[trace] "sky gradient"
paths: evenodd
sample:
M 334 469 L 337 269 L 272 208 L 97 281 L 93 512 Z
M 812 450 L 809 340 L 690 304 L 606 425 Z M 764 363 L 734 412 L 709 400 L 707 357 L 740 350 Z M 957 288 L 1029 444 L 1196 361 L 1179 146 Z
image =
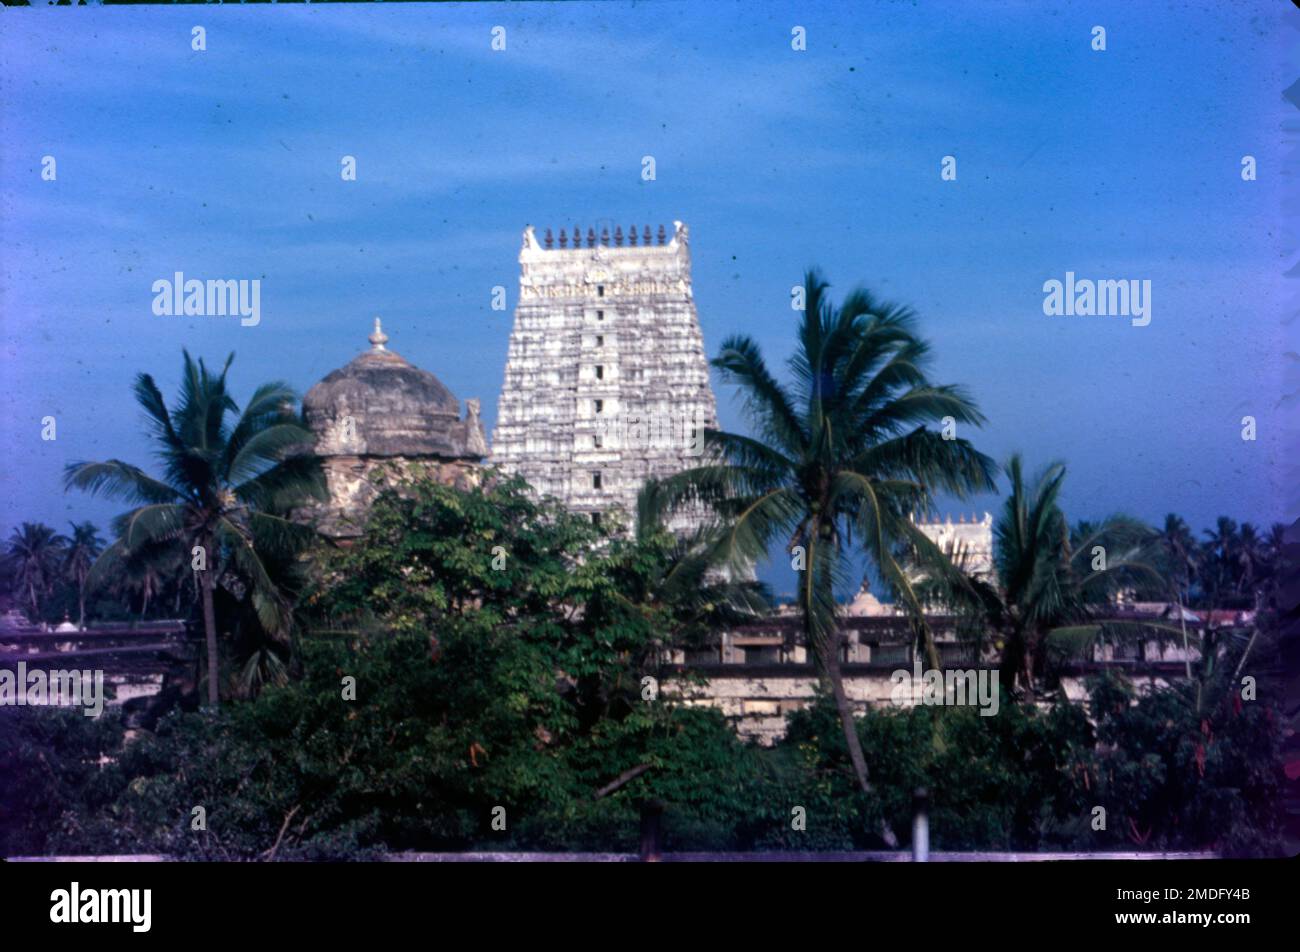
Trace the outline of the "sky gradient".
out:
M 30 9 L 0 11 L 0 406 L 0 534 L 25 521 L 107 520 L 122 507 L 61 490 L 66 462 L 110 457 L 152 463 L 130 384 L 143 369 L 174 394 L 183 347 L 216 363 L 232 350 L 236 398 L 268 379 L 284 379 L 301 392 L 364 348 L 374 315 L 382 316 L 392 349 L 436 375 L 462 399 L 479 396 L 490 435 L 503 376 L 523 227 L 689 224 L 699 318 L 710 358 L 730 333 L 750 333 L 778 365 L 794 343 L 790 290 L 810 264 L 823 268 L 837 298 L 857 283 L 913 306 L 935 350 L 934 379 L 967 386 L 990 421 L 981 432 L 960 432 L 1000 462 L 1022 450 L 1032 471 L 1057 458 L 1069 465 L 1063 504 L 1071 520 L 1125 511 L 1155 523 L 1177 511 L 1199 532 L 1221 514 L 1266 524 L 1298 509 L 1283 469 L 1283 338 L 1282 134 L 1287 73 L 1280 3 L 1090 4 L 920 4 L 697 4 L 663 3 Z M 196 278 L 261 278 L 261 322 L 153 315 L 151 283 L 179 271 Z M 1066 275 L 1152 281 L 1152 321 L 1043 315 L 1043 283 Z M 745 429 L 738 402 L 714 380 L 724 428 Z M 993 495 L 943 509 L 997 512 Z M 357 157 L 357 182 L 340 179 L 342 156 Z M 1242 156 L 1256 156 L 1258 181 L 1241 180 Z M 957 157 L 957 181 L 940 180 L 943 156 Z M 507 287 L 509 309 L 490 309 L 493 286 Z M 807 51 L 791 50 L 792 26 L 807 28 Z M 1107 50 L 1091 50 L 1092 26 L 1107 28 Z M 1244 415 L 1257 417 L 1258 440 L 1241 439 Z M 642 156 L 656 157 L 656 181 L 641 180 Z M 57 440 L 41 440 L 41 419 L 57 418 Z M 192 26 L 205 27 L 207 50 L 191 50 Z M 57 180 L 41 180 L 44 155 L 56 157 Z M 495 25 L 506 27 L 506 51 L 490 49 Z

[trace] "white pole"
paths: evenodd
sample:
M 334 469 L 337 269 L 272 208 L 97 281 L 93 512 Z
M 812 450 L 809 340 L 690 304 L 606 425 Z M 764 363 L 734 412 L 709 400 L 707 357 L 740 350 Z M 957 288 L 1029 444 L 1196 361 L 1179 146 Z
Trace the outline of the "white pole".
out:
M 913 862 L 928 862 L 929 852 L 929 837 L 927 807 L 928 803 L 928 794 L 925 788 L 916 788 L 913 799 L 914 809 L 912 840 Z

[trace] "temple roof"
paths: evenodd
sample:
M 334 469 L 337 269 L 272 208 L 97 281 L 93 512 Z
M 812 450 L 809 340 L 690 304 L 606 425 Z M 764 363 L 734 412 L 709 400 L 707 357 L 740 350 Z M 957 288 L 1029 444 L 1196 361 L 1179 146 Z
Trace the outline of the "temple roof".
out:
M 389 341 L 376 317 L 374 331 L 369 337 L 371 348 L 309 389 L 303 401 L 305 420 L 317 437 L 316 452 L 323 456 L 437 457 L 451 459 L 480 458 L 486 454 L 486 441 L 477 414 L 477 401 L 470 401 L 468 419 L 461 421 L 459 400 L 434 374 L 416 367 L 384 345 Z

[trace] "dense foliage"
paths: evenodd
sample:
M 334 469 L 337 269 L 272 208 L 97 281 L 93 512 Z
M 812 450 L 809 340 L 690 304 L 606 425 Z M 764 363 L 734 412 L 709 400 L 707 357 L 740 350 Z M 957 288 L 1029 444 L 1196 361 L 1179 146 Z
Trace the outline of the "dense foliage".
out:
M 879 815 L 907 834 L 914 789 L 929 789 L 932 846 L 937 849 L 1035 850 L 1216 849 L 1235 854 L 1276 854 L 1277 728 L 1267 706 L 1231 705 L 1202 723 L 1168 690 L 1129 703 L 1123 684 L 1098 681 L 1092 692 L 1095 726 L 1078 706 L 1059 705 L 1045 711 L 1008 704 L 991 718 L 970 707 L 876 711 L 858 721 L 860 741 L 874 764 L 878 797 L 862 808 L 833 703 L 828 699 L 792 717 L 788 738 L 772 750 L 746 746 L 715 711 L 656 703 L 560 736 L 547 735 L 550 711 L 515 647 L 485 631 L 457 628 L 435 665 L 422 638 L 408 636 L 363 643 L 325 642 L 311 648 L 306 677 L 231 708 L 219 718 L 203 713 L 169 715 L 154 734 L 124 745 L 120 721 L 49 710 L 1 710 L 0 757 L 10 767 L 0 775 L 0 849 L 6 854 L 164 852 L 195 858 L 365 858 L 383 851 L 469 849 L 636 850 L 640 803 L 651 798 L 665 802 L 665 842 L 668 849 L 870 849 Z M 595 792 L 634 766 L 652 767 L 606 797 Z M 339 671 L 356 673 L 357 702 L 340 700 Z M 195 806 L 206 809 L 206 831 L 191 829 Z M 505 807 L 506 829 L 492 829 L 493 808 Z M 794 829 L 793 808 L 804 807 L 807 829 Z M 1095 829 L 1095 808 L 1105 809 L 1105 829 Z
M 364 858 L 384 851 L 465 849 L 636 850 L 641 804 L 661 800 L 667 849 L 870 849 L 882 819 L 907 838 L 914 788 L 929 788 L 934 849 L 1201 848 L 1267 853 L 1274 838 L 1278 732 L 1269 708 L 1222 693 L 1201 704 L 1169 689 L 1132 699 L 1122 681 L 1095 683 L 1089 710 L 1062 701 L 1048 708 L 1004 704 L 993 718 L 969 708 L 886 709 L 857 720 L 859 742 L 873 766 L 874 798 L 861 798 L 834 702 L 828 697 L 791 717 L 788 737 L 771 750 L 744 744 L 717 711 L 672 703 L 671 691 L 647 691 L 643 678 L 659 676 L 656 646 L 690 633 L 703 607 L 665 583 L 683 555 L 661 532 L 621 540 L 557 509 L 528 501 L 519 484 L 504 482 L 465 492 L 417 481 L 379 498 L 366 536 L 350 548 L 320 554 L 299 649 L 299 675 L 218 713 L 175 711 L 129 741 L 120 718 L 19 707 L 0 711 L 0 854 L 163 852 L 194 858 Z M 1105 830 L 1092 828 L 1097 806 L 1108 811 Z M 803 807 L 807 828 L 795 829 L 794 808 Z M 194 808 L 203 807 L 205 829 L 194 829 Z M 504 830 L 492 825 L 497 807 L 504 809 Z
M 1206 849 L 1262 855 L 1278 851 L 1280 717 L 1268 702 L 1243 695 L 1241 677 L 1276 668 L 1282 536 L 1223 518 L 1199 542 L 1175 515 L 1158 531 L 1121 517 L 1070 526 L 1057 505 L 1061 464 L 1028 483 L 1013 459 L 1010 494 L 997 528 L 994 579 L 964 574 L 960 552 L 939 552 L 906 517 L 938 488 L 957 493 L 986 486 L 992 465 L 969 445 L 925 428 L 946 419 L 976 425 L 982 417 L 960 389 L 932 384 L 923 373 L 929 347 L 915 334 L 910 313 L 856 292 L 835 308 L 811 273 L 789 391 L 774 380 L 752 340 L 729 340 L 715 365 L 747 392 L 758 436 L 709 432 L 710 464 L 644 491 L 632 535 L 532 500 L 525 485 L 484 470 L 482 485 L 462 491 L 395 469 L 372 506 L 363 537 L 343 548 L 326 544 L 300 523 L 303 502 L 323 490 L 317 461 L 301 452 L 308 436 L 284 384 L 258 387 L 241 413 L 226 390 L 226 376 L 186 357 L 180 397 L 170 409 L 148 374 L 135 387 L 159 448 L 160 478 L 117 460 L 70 466 L 67 484 L 132 502 L 106 543 L 91 523 L 72 523 L 69 536 L 33 522 L 12 531 L 0 560 L 0 607 L 43 622 L 181 616 L 202 625 L 207 643 L 208 690 L 209 710 L 172 684 L 142 717 L 0 706 L 0 855 L 161 852 L 198 859 L 364 858 L 392 850 L 635 850 L 643 806 L 663 807 L 665 846 L 670 850 L 869 849 L 910 830 L 914 790 L 929 790 L 932 845 L 941 850 Z M 881 708 L 855 718 L 842 686 L 832 581 L 849 546 L 864 546 L 896 597 L 911 608 L 919 643 L 938 666 L 920 602 L 931 597 L 960 612 L 1003 653 L 1004 688 L 996 717 L 972 707 Z M 770 610 L 763 587 L 717 565 L 758 556 L 771 545 L 789 545 L 801 582 L 798 606 L 824 682 L 814 704 L 789 716 L 787 736 L 772 749 L 744 744 L 718 710 L 681 704 L 663 665 L 664 649 L 701 648 L 725 628 Z M 1082 705 L 1051 680 L 1054 654 L 1128 636 L 1108 613 L 1118 592 L 1200 608 L 1260 610 L 1246 635 L 1213 619 L 1179 682 L 1138 692 L 1119 675 L 1094 680 Z M 674 505 L 712 503 L 722 521 L 683 539 L 663 531 L 661 519 Z M 212 560 L 202 571 L 192 561 L 196 545 Z M 220 696 L 240 699 L 218 714 Z

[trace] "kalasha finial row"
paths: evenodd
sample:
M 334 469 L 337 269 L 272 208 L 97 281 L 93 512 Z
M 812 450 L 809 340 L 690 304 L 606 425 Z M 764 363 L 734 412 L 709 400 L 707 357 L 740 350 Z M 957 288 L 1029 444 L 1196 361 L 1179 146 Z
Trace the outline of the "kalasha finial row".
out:
M 646 224 L 640 237 L 640 244 L 647 247 L 655 243 L 662 246 L 668 241 L 665 225 L 658 225 L 657 242 L 652 237 L 651 227 Z M 594 228 L 588 227 L 586 237 L 587 248 L 596 247 L 597 241 L 606 248 L 610 245 L 610 234 L 607 227 L 603 227 L 598 239 Z M 575 225 L 572 231 L 573 249 L 582 248 L 583 237 L 581 228 Z M 627 232 L 627 245 L 634 248 L 638 245 L 637 227 L 633 224 Z M 624 234 L 621 226 L 616 226 L 613 237 L 614 247 L 624 247 Z M 544 247 L 549 250 L 555 248 L 555 239 L 552 230 L 547 228 L 544 237 Z M 559 231 L 558 243 L 560 249 L 567 249 L 569 245 L 569 235 L 562 227 Z

